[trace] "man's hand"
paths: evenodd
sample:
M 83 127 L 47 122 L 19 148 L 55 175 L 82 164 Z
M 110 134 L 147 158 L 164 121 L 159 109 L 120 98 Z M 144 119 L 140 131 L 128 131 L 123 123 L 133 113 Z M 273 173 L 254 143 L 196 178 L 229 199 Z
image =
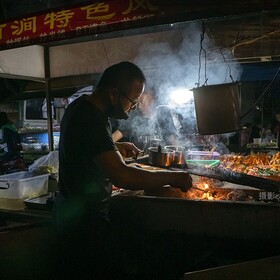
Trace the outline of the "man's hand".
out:
M 181 189 L 183 192 L 187 192 L 192 186 L 192 180 L 193 182 L 191 175 L 187 173 L 186 175 L 185 173 L 186 178 L 186 182 L 185 186 L 182 186 Z
M 192 178 L 190 174 L 186 172 L 177 172 L 176 177 L 176 182 L 174 186 L 175 187 L 179 188 L 182 192 L 187 192 L 192 186 Z
M 124 158 L 128 158 L 130 157 L 137 158 L 137 157 L 142 151 L 133 144 L 134 143 L 128 142 L 119 142 L 115 143 L 119 151 Z

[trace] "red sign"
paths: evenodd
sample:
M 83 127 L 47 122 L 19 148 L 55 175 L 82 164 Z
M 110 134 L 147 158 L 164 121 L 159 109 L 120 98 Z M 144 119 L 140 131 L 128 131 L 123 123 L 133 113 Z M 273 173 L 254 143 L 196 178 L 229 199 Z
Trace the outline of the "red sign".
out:
M 51 11 L 47 13 L 33 16 L 28 16 L 5 23 L 0 23 L 0 49 L 5 49 L 23 46 L 33 44 L 40 44 L 63 40 L 75 37 L 86 36 L 110 31 L 110 25 L 121 24 L 125 27 L 132 22 L 155 16 L 158 12 L 158 7 L 152 4 L 150 0 L 114 0 L 94 3 L 74 8 L 64 9 L 56 11 Z
M 54 42 L 68 39 L 76 37 L 89 36 L 109 32 L 147 26 L 152 25 L 178 22 L 232 15 L 242 14 L 279 9 L 280 5 L 279 0 L 250 0 L 246 1 L 226 0 L 217 0 L 213 1 L 205 0 L 106 0 L 102 1 L 90 1 L 83 5 L 45 12 L 40 14 L 27 16 L 7 22 L 0 22 L 0 50 L 34 44 L 41 44 Z

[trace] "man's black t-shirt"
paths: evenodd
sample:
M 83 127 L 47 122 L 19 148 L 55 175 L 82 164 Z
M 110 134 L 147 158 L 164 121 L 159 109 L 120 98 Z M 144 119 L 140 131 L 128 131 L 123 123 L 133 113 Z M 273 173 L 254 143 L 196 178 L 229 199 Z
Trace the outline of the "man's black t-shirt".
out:
M 83 96 L 70 104 L 66 111 L 61 124 L 59 151 L 59 179 L 60 191 L 65 198 L 84 198 L 91 201 L 91 203 L 99 202 L 109 197 L 111 193 L 112 185 L 95 163 L 95 157 L 104 152 L 117 149 L 111 137 L 111 125 L 108 117 Z
M 111 137 L 111 125 L 108 117 L 104 114 L 87 99 L 85 95 L 70 103 L 64 115 L 61 125 L 59 151 L 59 179 L 60 193 L 56 197 L 53 216 L 56 228 L 59 252 L 58 273 L 62 273 L 62 278 L 68 279 L 75 277 L 81 279 L 88 279 L 89 275 L 92 279 L 111 279 L 117 273 L 121 273 L 118 263 L 114 261 L 120 258 L 118 243 L 108 215 L 109 205 L 109 198 L 112 189 L 112 185 L 95 162 L 95 158 L 103 152 L 115 150 L 117 149 Z

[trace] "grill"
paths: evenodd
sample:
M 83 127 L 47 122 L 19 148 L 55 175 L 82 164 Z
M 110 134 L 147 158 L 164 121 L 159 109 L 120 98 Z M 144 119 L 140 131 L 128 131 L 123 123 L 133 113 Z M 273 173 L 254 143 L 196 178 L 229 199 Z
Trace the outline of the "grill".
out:
M 217 168 L 218 167 L 208 168 L 198 168 L 186 169 L 194 177 L 202 181 L 206 179 L 211 180 L 215 182 L 209 192 L 215 199 L 208 199 L 202 191 L 195 189 L 197 196 L 184 194 L 177 189 L 172 189 L 171 192 L 161 193 L 151 193 L 124 191 L 121 196 L 115 199 L 121 199 L 125 203 L 132 204 L 134 209 L 139 208 L 135 214 L 138 220 L 141 220 L 141 226 L 145 226 L 150 229 L 173 230 L 183 230 L 189 235 L 193 235 L 243 239 L 264 239 L 277 240 L 280 236 L 280 222 L 279 218 L 280 212 L 280 182 L 268 179 Z M 143 167 L 147 164 L 147 160 L 141 160 L 139 164 Z M 172 167 L 168 169 L 179 170 L 183 168 L 176 168 Z M 226 199 L 219 199 L 223 196 Z
M 273 192 L 279 193 L 280 191 L 280 182 L 278 181 L 268 179 L 245 174 L 217 168 L 200 168 L 198 169 L 188 169 L 187 171 L 191 174 L 207 177 L 217 179 L 221 181 L 231 182 L 236 184 L 249 186 L 263 190 Z
M 147 261 L 143 263 L 144 270 L 161 276 L 147 279 L 179 279 L 185 272 L 204 269 L 215 266 L 219 266 L 276 255 L 280 255 L 280 250 L 278 244 L 280 236 L 280 225 L 279 182 L 214 168 L 190 169 L 194 182 L 200 182 L 194 185 L 197 189 L 191 189 L 191 193 L 186 194 L 172 188 L 162 193 L 146 193 L 142 191 L 124 191 L 111 198 L 112 221 L 122 234 L 129 252 L 139 252 L 141 262 L 144 255 Z M 210 185 L 209 191 L 200 190 L 203 186 L 203 182 Z M 146 165 L 142 163 L 137 163 L 141 166 Z

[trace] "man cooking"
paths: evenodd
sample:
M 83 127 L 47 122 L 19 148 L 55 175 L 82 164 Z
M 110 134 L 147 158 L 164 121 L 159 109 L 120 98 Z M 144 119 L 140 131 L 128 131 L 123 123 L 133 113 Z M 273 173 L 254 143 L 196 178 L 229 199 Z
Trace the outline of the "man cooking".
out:
M 121 132 L 124 139 L 128 139 L 142 149 L 145 154 L 150 146 L 155 146 L 162 145 L 160 146 L 171 145 L 178 145 L 178 136 L 179 132 L 176 128 L 174 124 L 171 111 L 169 107 L 162 105 L 158 106 L 158 98 L 154 89 L 145 89 L 141 96 L 137 105 L 137 110 L 133 111 L 128 121 L 124 120 L 119 121 L 118 128 Z M 113 132 L 113 136 L 117 135 L 117 132 Z
M 81 96 L 68 106 L 61 123 L 59 150 L 59 194 L 56 200 L 54 214 L 59 240 L 58 244 L 61 256 L 60 271 L 72 277 L 86 278 L 90 275 L 92 279 L 123 279 L 121 268 L 121 261 L 115 237 L 112 230 L 108 215 L 109 205 L 109 200 L 112 190 L 112 184 L 125 189 L 136 190 L 144 189 L 151 190 L 161 189 L 165 184 L 186 191 L 192 186 L 192 180 L 188 172 L 178 171 L 149 171 L 126 165 L 122 157 L 137 156 L 141 150 L 131 143 L 114 143 L 112 139 L 111 125 L 109 118 L 127 119 L 130 113 L 136 106 L 145 86 L 145 77 L 141 70 L 131 62 L 121 62 L 110 67 L 105 70 L 96 88 L 91 95 Z M 114 278 L 110 278 L 113 274 Z

